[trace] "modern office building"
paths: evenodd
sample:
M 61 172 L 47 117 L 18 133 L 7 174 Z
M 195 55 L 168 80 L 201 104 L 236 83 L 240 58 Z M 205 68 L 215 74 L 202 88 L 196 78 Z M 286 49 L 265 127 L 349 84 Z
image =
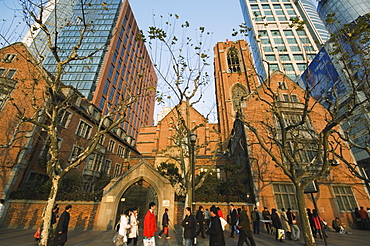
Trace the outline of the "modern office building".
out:
M 370 4 L 368 0 L 319 0 L 318 3 L 317 10 L 321 19 L 326 25 L 327 30 L 331 33 L 334 33 L 340 29 L 344 25 L 352 22 L 356 20 L 360 16 L 370 13 Z M 327 23 L 327 19 L 331 21 Z
M 368 65 L 370 60 L 368 54 L 369 44 L 368 37 L 370 33 L 368 26 L 370 22 L 370 5 L 368 0 L 322 0 L 318 2 L 318 12 L 328 31 L 333 34 L 339 34 L 340 29 L 345 28 L 347 29 L 339 35 L 335 35 L 336 40 L 327 43 L 324 47 L 331 59 L 330 63 L 314 62 L 317 64 L 327 64 L 321 67 L 327 71 L 329 66 L 334 66 L 336 75 L 342 85 L 339 91 L 347 89 L 343 94 L 338 97 L 341 106 L 341 110 L 345 111 L 349 98 L 354 95 L 358 102 L 368 99 L 369 91 L 369 81 L 368 77 L 369 71 Z M 350 146 L 358 165 L 360 173 L 366 177 L 370 177 L 370 156 L 368 151 L 364 148 L 357 148 L 356 146 L 367 147 L 368 143 L 370 117 L 369 110 L 370 106 L 368 100 L 356 110 L 351 117 L 342 122 L 342 128 L 348 135 L 352 143 Z M 338 91 L 337 83 L 324 83 L 321 85 L 327 89 L 324 91 L 333 91 L 333 87 Z M 355 92 L 351 89 L 353 85 L 356 87 Z M 367 187 L 370 192 L 370 184 L 367 182 Z M 315 61 L 320 61 L 319 54 Z M 314 65 L 310 64 L 310 67 Z
M 78 57 L 92 56 L 87 59 L 75 60 L 70 63 L 64 68 L 65 73 L 62 77 L 62 82 L 66 85 L 71 85 L 78 89 L 81 93 L 104 113 L 117 104 L 130 93 L 137 94 L 142 92 L 148 87 L 155 87 L 157 79 L 154 69 L 144 43 L 136 38 L 139 33 L 139 29 L 130 6 L 127 0 L 91 0 L 82 4 L 78 1 L 70 0 L 59 0 L 49 7 L 46 22 L 51 31 L 51 35 L 55 38 L 54 33 L 58 32 L 58 38 L 51 40 L 56 42 L 60 56 L 63 60 L 70 54 L 72 49 L 83 36 L 81 47 L 77 50 Z M 153 125 L 154 103 L 155 91 L 150 94 L 141 96 L 127 111 L 128 121 L 121 126 L 123 130 L 129 138 L 127 140 L 134 145 L 140 125 Z M 30 48 L 36 58 L 40 58 L 40 54 L 44 57 L 43 64 L 48 71 L 53 72 L 56 68 L 56 59 L 45 46 L 45 33 L 36 28 L 37 32 L 27 34 L 24 41 Z M 85 33 L 81 36 L 84 25 L 86 28 Z
M 278 70 L 284 72 L 287 76 L 293 80 L 305 70 L 308 64 L 318 52 L 323 43 L 327 40 L 329 36 L 323 24 L 316 13 L 314 4 L 309 0 L 240 0 L 242 10 L 248 31 L 249 42 L 253 56 L 255 67 L 261 79 L 266 78 L 269 73 Z M 304 25 L 298 24 L 292 26 L 293 20 L 298 21 L 304 21 Z

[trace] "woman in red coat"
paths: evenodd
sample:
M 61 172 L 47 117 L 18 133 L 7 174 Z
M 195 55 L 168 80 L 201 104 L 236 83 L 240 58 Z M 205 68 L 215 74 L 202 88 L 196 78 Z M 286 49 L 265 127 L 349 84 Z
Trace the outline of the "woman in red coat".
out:
M 321 239 L 323 238 L 322 236 L 328 237 L 323 229 L 322 225 L 322 221 L 321 217 L 320 217 L 315 209 L 312 210 L 313 214 L 313 221 L 315 229 L 313 233 L 313 234 L 316 239 L 317 235 L 317 232 L 319 232 L 319 235 Z M 323 235 L 321 233 L 322 231 Z
M 157 225 L 156 218 L 154 214 L 154 212 L 156 208 L 156 204 L 153 202 L 152 201 L 149 205 L 149 209 L 144 218 L 144 228 L 143 235 L 145 238 L 149 238 L 149 239 L 154 236 L 156 231 L 157 231 Z

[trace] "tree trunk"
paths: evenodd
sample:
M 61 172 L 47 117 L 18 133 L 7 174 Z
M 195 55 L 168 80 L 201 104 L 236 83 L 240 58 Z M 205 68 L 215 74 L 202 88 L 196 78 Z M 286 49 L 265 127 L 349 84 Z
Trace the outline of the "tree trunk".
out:
M 306 211 L 306 207 L 304 193 L 304 188 L 298 184 L 295 184 L 296 192 L 296 196 L 298 204 L 298 207 L 301 225 L 303 237 L 305 242 L 305 246 L 314 246 L 316 245 L 309 222 L 308 217 Z
M 189 190 L 189 185 L 187 185 L 187 190 L 185 200 L 186 207 L 188 207 L 192 208 L 192 198 L 193 200 L 192 196 L 191 187 Z M 191 182 L 189 181 L 186 183 L 190 184 L 190 188 L 191 186 Z
M 52 211 L 55 204 L 55 203 L 60 181 L 60 177 L 59 175 L 53 178 L 52 177 L 52 182 L 48 200 L 45 207 L 42 218 L 41 235 L 41 239 L 39 243 L 39 246 L 46 246 L 48 245 L 49 235 L 51 225 Z

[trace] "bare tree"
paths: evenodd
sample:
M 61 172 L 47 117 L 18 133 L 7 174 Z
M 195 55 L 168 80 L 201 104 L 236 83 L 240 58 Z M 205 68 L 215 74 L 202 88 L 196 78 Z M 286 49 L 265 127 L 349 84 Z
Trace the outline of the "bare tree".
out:
M 207 32 L 204 27 L 199 27 L 196 31 L 194 39 L 188 35 L 190 27 L 190 23 L 186 21 L 182 24 L 178 25 L 177 22 L 180 16 L 170 14 L 167 21 L 160 15 L 160 21 L 154 26 L 150 27 L 148 33 L 145 38 L 152 52 L 152 56 L 159 79 L 159 90 L 157 98 L 159 103 L 167 103 L 174 105 L 171 116 L 173 120 L 171 126 L 174 130 L 172 140 L 177 150 L 177 154 L 170 157 L 176 164 L 181 171 L 182 180 L 179 183 L 178 195 L 186 195 L 187 206 L 191 207 L 191 203 L 193 199 L 191 181 L 196 178 L 193 177 L 191 165 L 191 147 L 190 135 L 205 128 L 208 122 L 209 112 L 201 122 L 192 123 L 191 116 L 197 114 L 193 107 L 202 102 L 204 94 L 209 82 L 209 75 L 207 71 L 209 56 L 207 46 L 209 45 L 211 33 Z M 201 151 L 204 153 L 211 143 L 211 139 L 208 139 L 203 142 L 197 141 L 194 151 L 196 157 Z M 217 153 L 217 145 L 207 163 L 203 163 L 203 165 L 209 165 L 208 172 L 210 172 L 214 169 L 215 157 Z M 205 177 L 196 185 L 195 189 L 200 187 Z M 213 129 L 214 134 L 218 134 L 216 129 Z M 177 29 L 180 25 L 180 29 L 178 36 Z
M 30 26 L 32 36 L 35 32 L 44 34 L 45 48 L 55 62 L 51 67 L 51 71 L 47 71 L 40 66 L 41 62 L 45 60 L 46 56 L 43 50 L 38 49 L 34 46 L 34 52 L 40 56 L 27 60 L 29 64 L 39 71 L 45 84 L 45 88 L 42 93 L 44 104 L 36 103 L 36 100 L 31 100 L 32 115 L 26 112 L 18 105 L 12 104 L 18 111 L 17 117 L 18 122 L 13 131 L 13 135 L 8 143 L 0 147 L 11 147 L 12 143 L 20 136 L 21 126 L 26 123 L 45 132 L 48 140 L 48 160 L 46 164 L 46 172 L 52 182 L 48 199 L 42 217 L 42 228 L 40 245 L 48 245 L 49 233 L 52 212 L 61 183 L 64 176 L 73 169 L 82 164 L 86 158 L 93 154 L 97 147 L 102 136 L 113 131 L 127 120 L 127 110 L 141 97 L 152 95 L 154 88 L 146 85 L 143 81 L 143 76 L 139 74 L 139 87 L 137 92 L 127 90 L 126 95 L 122 95 L 117 104 L 111 106 L 97 118 L 95 131 L 88 140 L 86 146 L 67 163 L 63 162 L 60 157 L 60 149 L 58 137 L 59 136 L 58 125 L 63 113 L 68 109 L 73 107 L 76 99 L 82 95 L 69 86 L 63 85 L 62 78 L 66 73 L 66 68 L 73 66 L 75 61 L 88 61 L 93 58 L 95 54 L 102 50 L 108 43 L 102 47 L 98 47 L 92 52 L 88 54 L 82 52 L 81 47 L 89 33 L 94 32 L 94 23 L 89 20 L 88 12 L 84 10 L 89 6 L 82 3 L 80 4 L 81 12 L 81 16 L 77 16 L 74 20 L 66 18 L 58 22 L 58 17 L 54 16 L 56 21 L 55 25 L 50 25 L 45 22 L 45 14 L 52 14 L 57 15 L 57 10 L 64 6 L 58 6 L 58 3 L 53 1 L 48 3 L 39 2 L 23 1 L 25 15 L 31 18 L 34 23 Z M 75 26 L 79 28 L 79 35 L 76 39 L 76 43 L 69 48 L 59 46 L 59 33 L 61 29 L 66 28 L 72 25 L 72 21 L 76 21 Z M 101 8 L 108 10 L 109 6 L 103 3 Z M 35 84 L 39 81 L 35 78 L 34 82 Z M 34 94 L 32 98 L 37 98 Z M 50 4 L 54 5 L 51 9 Z M 54 13 L 50 10 L 56 10 Z
M 353 151 L 357 162 L 351 162 L 343 159 L 339 156 L 336 157 L 341 159 L 355 176 L 365 181 L 369 187 L 370 180 L 368 175 L 370 171 L 370 167 L 366 164 L 367 160 L 370 156 L 370 141 L 369 137 L 370 127 L 370 123 L 367 117 L 368 113 L 370 94 L 369 90 L 370 86 L 369 81 L 370 73 L 369 69 L 370 65 L 369 24 L 369 15 L 365 15 L 348 24 L 337 23 L 335 19 L 335 14 L 329 14 L 326 20 L 327 26 L 338 24 L 341 26 L 336 33 L 332 34 L 330 40 L 326 46 L 328 48 L 331 57 L 336 68 L 340 73 L 342 88 L 338 88 L 334 87 L 334 93 L 340 89 L 346 91 L 347 95 L 340 100 L 334 105 L 341 113 L 349 108 L 359 105 L 361 105 L 352 111 L 354 113 L 341 121 L 342 131 L 337 131 L 338 136 L 343 140 L 347 142 Z

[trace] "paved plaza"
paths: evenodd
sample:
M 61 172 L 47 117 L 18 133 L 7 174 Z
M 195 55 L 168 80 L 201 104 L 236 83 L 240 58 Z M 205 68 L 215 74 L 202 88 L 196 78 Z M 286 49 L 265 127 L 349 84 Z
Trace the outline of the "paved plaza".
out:
M 65 245 L 82 246 L 88 245 L 105 246 L 113 245 L 112 240 L 115 231 L 103 231 L 89 230 L 85 231 L 79 230 L 71 230 L 68 234 L 68 241 Z M 16 229 L 0 228 L 0 246 L 36 246 L 37 244 L 33 237 L 35 230 L 33 229 Z M 332 231 L 328 232 L 327 245 L 334 246 L 361 246 L 370 245 L 370 231 L 355 230 L 351 230 L 351 234 L 340 234 Z M 301 234 L 301 241 L 292 241 L 286 240 L 283 242 L 276 242 L 273 235 L 269 235 L 264 231 L 254 237 L 257 245 L 260 246 L 287 245 L 304 245 Z M 156 238 L 156 246 L 174 246 L 181 245 L 181 227 L 176 227 L 176 230 L 170 230 L 170 240 Z M 225 231 L 226 246 L 236 246 L 238 238 L 237 234 L 235 238 L 229 238 L 229 231 Z M 197 241 L 197 246 L 209 246 L 208 238 L 204 239 L 198 236 Z M 317 245 L 325 245 L 324 240 L 320 239 L 317 239 Z M 138 246 L 142 246 L 142 240 L 140 240 Z

